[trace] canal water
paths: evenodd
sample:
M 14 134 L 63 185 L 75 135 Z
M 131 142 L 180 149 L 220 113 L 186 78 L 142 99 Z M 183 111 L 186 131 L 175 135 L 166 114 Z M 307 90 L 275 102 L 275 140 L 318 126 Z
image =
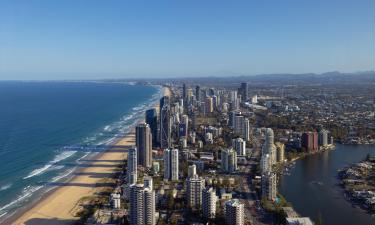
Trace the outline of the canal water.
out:
M 366 225 L 375 225 L 375 218 L 360 209 L 353 207 L 351 203 L 344 198 L 342 188 L 338 185 L 339 181 L 337 178 L 337 170 L 349 165 L 360 161 L 365 158 L 368 153 L 375 157 L 375 145 L 359 146 L 337 145 L 335 150 L 325 152 L 313 155 L 297 160 L 295 166 L 291 170 L 289 175 L 284 175 L 281 179 L 279 187 L 279 192 L 284 195 L 289 202 L 291 202 L 295 210 L 303 216 L 307 216 L 311 218 L 315 221 L 320 217 L 324 225 L 351 225 L 355 224 Z

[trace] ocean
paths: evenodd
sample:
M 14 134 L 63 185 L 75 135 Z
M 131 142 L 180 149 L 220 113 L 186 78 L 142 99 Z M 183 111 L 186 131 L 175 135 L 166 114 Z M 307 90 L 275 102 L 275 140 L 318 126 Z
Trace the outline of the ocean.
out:
M 103 151 L 118 138 L 126 134 L 144 115 L 144 111 L 161 97 L 162 91 L 160 87 L 118 83 L 92 82 L 40 82 L 2 81 L 0 85 L 0 220 L 12 214 L 17 209 L 48 191 L 48 182 L 62 181 L 68 178 L 75 168 L 80 159 Z

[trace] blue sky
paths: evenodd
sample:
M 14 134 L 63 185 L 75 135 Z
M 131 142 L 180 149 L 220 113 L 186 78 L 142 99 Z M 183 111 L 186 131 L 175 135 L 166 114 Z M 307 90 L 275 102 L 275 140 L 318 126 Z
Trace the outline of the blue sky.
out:
M 146 77 L 251 75 L 269 73 L 300 73 L 313 72 L 318 73 L 336 70 L 346 72 L 375 70 L 375 1 L 348 0 L 334 1 L 303 1 L 299 0 L 267 1 L 175 0 L 166 1 L 158 0 L 143 1 L 79 0 L 50 1 L 40 0 L 2 0 L 0 4 L 0 79 L 74 79 Z

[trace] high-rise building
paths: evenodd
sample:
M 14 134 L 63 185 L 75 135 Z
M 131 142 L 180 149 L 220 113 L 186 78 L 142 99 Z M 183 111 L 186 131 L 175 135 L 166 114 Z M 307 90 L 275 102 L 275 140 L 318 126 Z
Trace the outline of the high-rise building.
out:
M 230 102 L 233 103 L 237 100 L 238 96 L 237 98 L 237 91 L 231 91 L 230 94 Z
M 231 173 L 237 170 L 237 155 L 236 151 L 232 148 L 228 148 L 230 149 L 223 149 L 221 152 L 221 166 L 223 171 Z
M 154 108 L 153 108 L 146 111 L 145 121 L 150 127 L 152 135 L 152 146 L 156 147 L 158 144 L 158 137 L 157 139 L 158 131 L 158 119 L 157 110 Z
M 213 108 L 217 110 L 218 108 L 218 97 L 215 95 L 212 96 Z
M 276 173 L 270 172 L 263 174 L 261 178 L 261 189 L 262 197 L 266 197 L 268 200 L 275 201 L 277 196 L 277 178 Z
M 202 192 L 202 213 L 204 218 L 208 218 L 211 219 L 215 218 L 216 214 L 216 207 L 217 197 L 215 191 L 212 187 L 206 187 Z
M 204 179 L 198 176 L 199 175 L 195 175 L 193 176 L 188 178 L 186 182 L 186 191 L 187 201 L 188 205 L 190 208 L 199 209 L 202 204 L 202 191 L 204 187 Z
M 163 158 L 164 160 L 164 179 L 168 180 L 177 181 L 178 181 L 179 177 L 178 175 L 179 169 L 179 160 L 178 149 L 165 149 Z
M 276 162 L 276 147 L 274 143 L 274 133 L 272 129 L 271 128 L 267 128 L 265 134 L 265 142 L 262 149 L 262 155 L 270 154 L 269 155 L 270 159 L 270 166 L 274 165 Z
M 192 177 L 196 175 L 196 165 L 194 164 L 195 165 L 190 165 L 188 168 L 188 177 Z
M 152 137 L 151 130 L 148 124 L 146 123 L 141 123 L 136 126 L 136 144 L 138 152 L 137 157 L 138 155 L 138 164 L 143 166 L 144 167 L 150 168 L 152 165 Z
M 137 161 L 138 163 L 137 156 L 137 149 L 135 148 L 131 148 L 133 149 L 129 149 L 128 153 L 127 166 L 127 173 L 128 183 L 129 185 L 134 184 L 137 182 Z
M 328 137 L 329 131 L 322 129 L 324 130 L 322 130 L 319 132 L 318 143 L 321 146 L 327 146 L 328 144 Z
M 114 209 L 119 209 L 121 206 L 121 195 L 118 193 L 113 193 L 111 194 L 111 198 L 110 200 L 111 204 Z
M 235 134 L 239 135 L 243 135 L 244 133 L 244 121 L 245 117 L 241 115 L 236 115 L 234 118 L 234 125 L 233 129 Z
M 225 202 L 224 209 L 225 220 L 227 225 L 243 225 L 244 223 L 244 204 L 239 201 L 238 199 L 232 199 Z
M 213 101 L 212 97 L 208 96 L 206 98 L 205 105 L 205 109 L 206 107 L 205 112 L 208 113 L 212 113 L 213 111 Z
M 156 224 L 155 215 L 155 191 L 149 188 L 145 188 L 144 191 L 144 204 L 145 208 L 144 212 L 145 218 L 145 225 L 152 225 Z
M 160 103 L 160 136 L 159 134 L 160 140 L 160 144 L 161 148 L 169 148 L 171 145 L 171 131 L 170 104 L 170 100 L 168 96 L 165 96 L 161 98 Z
M 317 132 L 306 132 L 302 134 L 301 139 L 301 146 L 306 149 L 304 150 L 310 151 L 314 151 L 318 150 L 318 136 Z
M 142 184 L 135 184 L 130 186 L 130 196 L 129 201 L 130 205 L 129 214 L 129 221 L 131 225 L 154 225 L 156 221 L 155 220 L 155 193 L 151 188 L 146 187 Z
M 200 86 L 198 85 L 197 84 L 195 92 L 196 100 L 199 101 L 200 101 L 200 94 L 201 96 L 200 91 Z
M 244 121 L 244 130 L 243 137 L 245 141 L 250 141 L 250 135 L 251 131 L 250 126 L 250 122 L 248 118 L 245 118 Z
M 181 119 L 179 126 L 179 137 L 183 137 L 187 138 L 188 136 L 188 117 L 187 115 L 183 115 L 182 114 Z
M 227 119 L 229 119 L 228 123 L 229 127 L 234 128 L 235 120 L 236 116 L 241 115 L 242 114 L 238 111 L 234 110 L 235 111 L 230 111 L 228 116 L 229 118 Z
M 189 88 L 187 90 L 187 97 L 186 104 L 187 102 L 186 106 L 193 104 L 193 103 L 195 100 L 194 93 L 193 89 Z
M 232 147 L 236 150 L 237 154 L 237 155 L 242 156 L 246 156 L 246 141 L 245 141 L 241 138 L 237 138 L 232 140 Z
M 182 93 L 183 99 L 185 99 L 187 98 L 187 94 L 186 85 L 184 82 L 183 87 Z
M 276 142 L 275 145 L 276 145 L 277 153 L 277 162 L 284 162 L 285 154 L 285 146 L 284 144 L 280 142 Z
M 268 154 L 262 154 L 260 162 L 261 171 L 262 173 L 266 173 L 270 172 L 272 168 L 270 160 L 270 155 Z
M 249 119 L 245 117 L 239 113 L 235 114 L 235 110 L 234 112 L 232 112 L 230 116 L 232 116 L 233 123 L 233 127 L 234 133 L 241 136 L 245 141 L 249 141 L 250 139 L 250 132 L 251 132 L 250 128 L 250 124 Z
M 244 101 L 248 100 L 248 83 L 241 83 L 241 87 L 240 90 L 241 88 L 241 93 L 240 93 L 242 97 L 243 102 Z

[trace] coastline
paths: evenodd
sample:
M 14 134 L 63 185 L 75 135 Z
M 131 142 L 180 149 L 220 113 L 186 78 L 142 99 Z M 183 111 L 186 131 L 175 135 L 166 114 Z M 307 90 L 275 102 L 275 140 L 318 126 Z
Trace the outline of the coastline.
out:
M 83 159 L 84 164 L 77 164 L 77 168 L 73 171 L 72 176 L 66 181 L 61 183 L 57 182 L 53 183 L 55 187 L 43 194 L 41 197 L 19 209 L 13 214 L 2 222 L 2 224 L 25 224 L 29 225 L 46 224 L 72 224 L 80 219 L 75 213 L 81 207 L 79 202 L 84 196 L 94 196 L 102 187 L 114 185 L 114 183 L 108 183 L 102 181 L 108 179 L 115 177 L 116 169 L 123 165 L 123 161 L 127 159 L 127 149 L 135 145 L 135 125 L 145 120 L 141 118 L 135 121 L 134 125 L 128 133 L 121 137 L 113 141 L 113 146 L 105 151 L 95 155 L 90 155 Z M 165 95 L 170 95 L 170 89 L 163 86 L 161 92 Z M 153 101 L 149 107 L 158 107 L 158 101 Z

